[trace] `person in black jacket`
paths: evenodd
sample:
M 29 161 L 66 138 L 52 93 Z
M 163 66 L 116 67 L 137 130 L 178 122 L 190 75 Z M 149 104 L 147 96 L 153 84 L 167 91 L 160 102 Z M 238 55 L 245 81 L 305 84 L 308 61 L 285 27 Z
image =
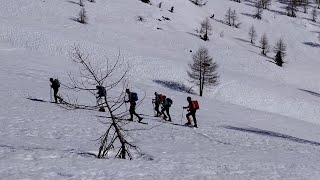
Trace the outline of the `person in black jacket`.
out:
M 162 104 L 163 107 L 161 113 L 162 114 L 164 115 L 163 119 L 166 120 L 168 115 L 169 118 L 168 121 L 172 121 L 171 118 L 169 110 L 172 104 L 172 100 L 169 98 L 165 98 Z
M 105 112 L 104 103 L 104 99 L 106 96 L 106 89 L 102 86 L 98 85 L 100 86 L 96 86 L 97 91 L 98 89 L 97 95 L 99 95 L 95 98 L 97 98 L 97 106 L 101 106 L 99 110 L 99 111 L 104 112 Z
M 51 88 L 53 89 L 54 93 L 55 104 L 56 103 L 58 103 L 57 99 L 58 101 L 58 98 L 61 103 L 63 100 L 59 95 L 58 97 L 59 86 L 60 88 L 60 83 L 58 79 L 49 78 L 51 79 L 49 79 L 51 83 Z
M 143 118 L 138 115 L 135 111 L 136 106 L 136 102 L 133 97 L 132 94 L 129 89 L 126 89 L 126 92 L 128 96 L 128 100 L 124 102 L 126 103 L 130 103 L 129 114 L 130 112 L 130 119 L 128 120 L 133 121 L 133 116 L 134 114 L 137 118 L 138 116 L 138 122 L 140 122 Z
M 160 101 L 160 93 L 159 95 L 156 91 L 154 94 L 155 94 L 155 100 L 154 98 L 152 102 L 155 104 L 154 110 L 155 110 L 157 114 L 156 113 L 155 117 L 159 117 L 161 114 L 160 110 L 159 112 L 159 107 L 161 102 Z

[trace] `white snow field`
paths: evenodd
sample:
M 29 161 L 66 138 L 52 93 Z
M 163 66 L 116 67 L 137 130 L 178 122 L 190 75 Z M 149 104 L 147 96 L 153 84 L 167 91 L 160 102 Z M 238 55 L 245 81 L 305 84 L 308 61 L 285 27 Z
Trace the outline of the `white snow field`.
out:
M 80 9 L 77 0 L 0 0 L 0 179 L 8 180 L 17 179 L 136 179 L 204 179 L 320 179 L 320 43 L 318 39 L 320 32 L 320 23 L 310 21 L 310 15 L 299 11 L 296 19 L 285 15 L 285 5 L 275 0 L 269 10 L 265 10 L 261 21 L 251 18 L 254 9 L 252 0 L 239 3 L 226 0 L 210 0 L 205 7 L 198 7 L 187 0 L 152 0 L 153 5 L 145 4 L 138 0 L 96 0 L 96 3 L 85 2 L 89 20 L 86 26 L 74 21 Z M 80 45 L 97 63 L 102 62 L 105 55 L 112 59 L 116 58 L 120 49 L 121 58 L 130 63 L 132 67 L 128 80 L 130 88 L 141 96 L 147 96 L 136 112 L 146 114 L 144 121 L 149 125 L 132 122 L 128 128 L 140 130 L 130 132 L 131 141 L 138 146 L 145 155 L 140 156 L 136 155 L 134 160 L 106 159 L 98 159 L 89 154 L 97 154 L 99 143 L 97 139 L 106 131 L 106 125 L 102 124 L 96 116 L 104 113 L 78 110 L 68 111 L 50 103 L 31 101 L 25 98 L 30 97 L 50 100 L 49 77 L 55 77 L 65 84 L 69 82 L 69 72 L 76 74 L 78 69 L 69 58 L 69 52 L 74 44 Z M 188 94 L 162 84 L 170 83 L 192 87 L 187 76 L 188 63 L 192 62 L 192 54 L 201 46 L 207 47 L 211 55 L 219 63 L 220 84 L 207 90 L 203 97 Z M 259 40 L 263 32 L 267 33 L 271 47 L 281 36 L 287 45 L 286 64 L 281 68 L 270 62 L 275 54 L 271 51 L 266 58 L 260 55 Z M 153 117 L 151 100 L 155 91 L 165 94 L 173 99 L 173 105 L 170 110 L 174 125 Z M 200 109 L 197 113 L 199 129 L 180 126 L 183 106 L 187 105 L 186 96 L 196 99 L 200 102 Z M 194 31 L 205 17 L 209 17 L 213 12 L 216 18 L 210 21 L 214 29 L 209 42 L 203 42 Z M 221 23 L 229 7 L 236 10 L 242 24 L 238 30 Z M 255 46 L 251 45 L 247 34 L 251 25 L 255 26 L 259 35 Z M 82 102 L 95 103 L 95 97 L 80 93 Z M 66 94 L 72 93 L 62 87 L 61 92 Z M 145 17 L 143 22 L 137 21 L 139 15 Z M 167 11 L 174 5 L 174 14 Z M 156 6 L 163 1 L 161 10 Z M 170 18 L 170 20 L 163 20 L 162 16 Z M 184 116 L 183 123 L 187 122 Z

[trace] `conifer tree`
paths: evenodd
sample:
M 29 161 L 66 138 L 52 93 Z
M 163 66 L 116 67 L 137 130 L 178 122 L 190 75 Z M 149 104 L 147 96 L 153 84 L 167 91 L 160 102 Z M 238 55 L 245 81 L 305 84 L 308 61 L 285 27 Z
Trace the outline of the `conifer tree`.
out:
M 315 6 L 311 13 L 312 19 L 312 21 L 316 22 L 317 18 L 317 10 Z
M 200 96 L 204 95 L 203 94 L 203 91 L 205 87 L 214 86 L 218 84 L 218 82 L 219 76 L 217 71 L 218 65 L 217 63 L 213 61 L 213 59 L 209 54 L 208 49 L 204 47 L 200 47 L 198 51 L 193 55 L 193 63 L 188 65 L 190 66 L 191 71 L 187 71 L 188 75 L 190 78 L 190 82 L 194 83 L 195 85 L 199 87 Z
M 212 28 L 212 26 L 211 26 L 209 18 L 206 18 L 205 20 L 201 22 L 200 33 L 204 35 L 201 36 L 204 41 L 210 40 L 209 39 L 208 35 L 211 34 Z
M 252 25 L 250 29 L 249 30 L 249 34 L 248 32 L 249 35 L 251 44 L 255 44 L 255 42 L 257 35 L 256 31 L 253 25 Z
M 282 66 L 284 57 L 285 57 L 286 53 L 286 46 L 282 38 L 280 38 L 273 48 L 273 50 L 276 54 L 275 59 L 275 61 L 278 66 Z
M 269 51 L 269 45 L 267 37 L 265 33 L 264 33 L 260 40 L 260 43 L 262 51 L 261 53 L 266 56 Z
M 260 20 L 262 19 L 263 5 L 261 0 L 257 0 L 259 1 L 256 1 L 255 6 L 256 10 L 255 8 L 255 13 L 254 17 Z
M 87 13 L 84 7 L 82 8 L 81 9 L 79 13 L 78 19 L 78 23 L 79 22 L 83 24 L 87 24 L 88 19 L 87 14 Z
M 226 16 L 225 14 L 225 19 L 226 25 L 227 23 L 230 27 L 232 24 L 232 11 L 230 7 L 227 11 Z

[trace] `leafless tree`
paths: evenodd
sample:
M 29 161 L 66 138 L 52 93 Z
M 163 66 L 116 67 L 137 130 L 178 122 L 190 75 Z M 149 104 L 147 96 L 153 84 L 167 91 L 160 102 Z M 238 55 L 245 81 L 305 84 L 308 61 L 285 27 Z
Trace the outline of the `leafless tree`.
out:
M 225 15 L 225 20 L 226 24 L 229 24 L 227 25 L 232 26 L 232 11 L 230 7 L 227 11 L 227 13 Z
M 310 4 L 310 1 L 308 0 L 301 0 L 301 6 L 303 7 L 304 11 L 304 13 L 307 13 L 308 8 Z
M 201 0 L 189 0 L 196 5 L 201 7 L 202 6 L 206 5 L 207 1 Z
M 125 120 L 128 113 L 124 106 L 125 97 L 124 86 L 122 83 L 126 77 L 131 67 L 121 60 L 120 55 L 115 60 L 111 61 L 107 58 L 105 66 L 95 64 L 91 59 L 91 55 L 80 50 L 79 46 L 74 46 L 70 54 L 71 59 L 79 68 L 79 75 L 75 76 L 69 75 L 71 82 L 69 85 L 65 85 L 67 88 L 76 92 L 80 92 L 89 94 L 95 97 L 96 86 L 103 86 L 106 90 L 106 94 L 103 102 L 97 105 L 83 105 L 78 102 L 78 100 L 68 100 L 67 102 L 59 104 L 62 107 L 70 110 L 75 109 L 79 109 L 95 111 L 102 107 L 105 108 L 106 120 L 103 124 L 107 125 L 105 133 L 99 138 L 100 143 L 99 152 L 96 158 L 106 158 L 111 150 L 117 152 L 116 157 L 123 159 L 127 158 L 132 159 L 134 158 L 132 151 L 139 153 L 140 152 L 138 147 L 129 142 L 128 132 L 123 128 L 130 122 Z M 121 93 L 117 93 L 116 89 L 119 87 L 123 89 Z M 119 94 L 114 96 L 113 94 Z
M 252 25 L 250 29 L 249 30 L 249 34 L 248 32 L 251 44 L 255 44 L 255 42 L 257 35 L 256 31 L 253 25 Z
M 209 55 L 208 49 L 204 47 L 200 47 L 198 51 L 193 55 L 193 63 L 189 64 L 191 71 L 187 72 L 189 77 L 191 78 L 190 82 L 194 83 L 195 85 L 199 87 L 200 96 L 204 95 L 203 94 L 204 87 L 213 86 L 217 85 L 218 83 L 219 76 L 217 72 L 218 64 L 215 62 L 213 62 L 213 58 Z
M 229 8 L 226 13 L 225 16 L 225 23 L 230 26 L 233 26 L 237 28 L 239 27 L 241 23 L 237 23 L 238 18 L 237 14 L 235 10 L 231 10 L 231 8 Z
M 87 24 L 88 20 L 87 13 L 84 7 L 82 8 L 81 9 L 78 16 L 78 22 L 82 23 L 83 24 Z
M 296 13 L 298 9 L 297 8 L 298 4 L 298 0 L 289 0 L 287 7 L 286 6 L 287 11 L 287 15 L 291 17 L 296 17 Z
M 200 30 L 201 35 L 202 33 L 201 38 L 205 41 L 209 40 L 208 34 L 209 35 L 210 35 L 212 30 L 212 26 L 211 26 L 209 18 L 206 18 L 206 19 L 202 21 L 200 25 L 201 25 Z
M 316 22 L 317 18 L 317 10 L 315 6 L 311 13 L 312 19 L 312 21 Z
M 314 0 L 314 1 L 317 6 L 319 10 L 320 8 L 320 0 Z
M 265 33 L 264 33 L 260 40 L 260 43 L 262 51 L 261 53 L 266 56 L 269 51 L 269 45 L 267 37 Z
M 239 27 L 240 23 L 237 23 L 238 18 L 237 14 L 235 10 L 233 10 L 231 14 L 231 20 L 232 26 L 236 27 L 237 29 Z
M 271 4 L 271 0 L 261 0 L 262 5 L 263 9 L 268 9 Z
M 254 17 L 260 20 L 262 19 L 263 5 L 262 0 L 258 0 L 254 3 L 256 4 L 254 5 L 256 9 L 255 8 L 255 13 Z
M 84 5 L 84 0 L 79 0 L 79 4 L 82 8 Z

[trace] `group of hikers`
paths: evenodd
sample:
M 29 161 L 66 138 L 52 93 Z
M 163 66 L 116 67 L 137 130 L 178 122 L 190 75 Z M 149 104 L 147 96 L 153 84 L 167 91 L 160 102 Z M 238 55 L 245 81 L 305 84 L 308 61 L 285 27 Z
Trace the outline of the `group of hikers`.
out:
M 169 98 L 162 94 L 156 92 L 154 93 L 155 97 L 156 98 L 152 99 L 152 104 L 154 105 L 155 117 L 159 117 L 163 116 L 163 119 L 167 121 L 172 121 L 170 114 L 170 108 L 173 103 L 172 99 Z M 187 96 L 188 106 L 183 107 L 183 109 L 187 109 L 188 113 L 186 114 L 187 122 L 185 125 L 191 126 L 191 118 L 189 117 L 192 117 L 194 123 L 194 127 L 198 127 L 196 117 L 196 112 L 199 108 L 199 106 L 198 101 L 190 99 L 192 98 Z M 129 111 L 130 117 L 129 121 L 133 121 L 133 115 L 134 115 L 138 118 L 138 122 L 141 122 L 143 118 L 138 114 L 135 112 L 138 99 L 138 97 L 137 93 L 133 92 L 132 92 L 128 89 L 126 89 L 127 98 L 124 103 L 130 103 L 130 106 Z M 104 112 L 105 112 L 105 109 L 103 105 L 106 99 L 106 89 L 102 86 L 96 86 L 97 93 L 96 100 L 97 106 L 100 106 L 99 111 Z M 58 94 L 60 83 L 58 79 L 56 79 L 50 78 L 51 86 L 54 92 L 53 96 L 54 96 L 55 103 L 62 102 L 63 102 L 63 100 Z M 160 109 L 161 106 L 161 111 Z
M 173 102 L 172 99 L 166 97 L 165 95 L 159 94 L 156 91 L 155 94 L 155 98 L 151 100 L 154 105 L 154 109 L 156 113 L 155 117 L 159 117 L 163 115 L 163 119 L 166 120 L 169 118 L 168 121 L 172 121 L 171 119 L 170 112 L 169 110 Z M 185 124 L 190 126 L 191 125 L 191 121 L 190 116 L 191 116 L 194 122 L 194 127 L 198 127 L 197 124 L 196 116 L 196 112 L 199 108 L 198 101 L 192 101 L 191 97 L 187 97 L 188 105 L 188 106 L 182 108 L 184 109 L 188 109 L 188 113 L 186 115 L 188 122 Z M 160 105 L 162 106 L 162 110 L 160 111 L 159 112 Z

